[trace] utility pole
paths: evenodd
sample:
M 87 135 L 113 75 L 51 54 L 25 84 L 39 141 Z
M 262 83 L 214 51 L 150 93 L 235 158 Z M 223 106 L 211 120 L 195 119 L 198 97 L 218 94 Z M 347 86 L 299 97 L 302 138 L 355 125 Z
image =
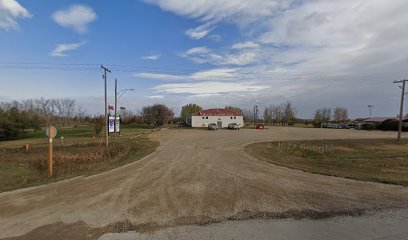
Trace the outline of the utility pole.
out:
M 101 67 L 104 71 L 104 79 L 105 97 L 105 120 L 106 142 L 106 147 L 110 146 L 109 145 L 109 125 L 108 114 L 107 97 L 107 72 L 111 73 L 111 71 L 107 68 L 102 65 L 101 66 Z
M 394 83 L 402 83 L 401 92 L 400 106 L 399 121 L 398 132 L 398 136 L 397 138 L 399 142 L 401 139 L 402 128 L 403 122 L 403 110 L 405 91 L 405 85 L 408 80 L 406 79 L 402 80 L 392 82 Z
M 374 105 L 368 105 L 369 111 L 369 118 L 372 118 L 372 110 L 374 107 Z

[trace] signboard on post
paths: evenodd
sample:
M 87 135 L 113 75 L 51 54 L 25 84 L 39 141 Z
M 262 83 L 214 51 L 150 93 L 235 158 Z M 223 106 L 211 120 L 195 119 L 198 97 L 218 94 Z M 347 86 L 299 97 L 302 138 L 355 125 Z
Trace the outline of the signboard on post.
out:
M 109 129 L 109 133 L 115 133 L 115 130 L 117 131 L 116 132 L 120 132 L 120 119 L 118 116 L 116 119 L 116 129 L 115 128 L 115 122 L 114 117 L 109 117 L 108 125 Z
M 46 129 L 46 136 L 50 138 L 51 139 L 55 138 L 58 132 L 58 131 L 55 127 L 51 126 L 50 127 Z

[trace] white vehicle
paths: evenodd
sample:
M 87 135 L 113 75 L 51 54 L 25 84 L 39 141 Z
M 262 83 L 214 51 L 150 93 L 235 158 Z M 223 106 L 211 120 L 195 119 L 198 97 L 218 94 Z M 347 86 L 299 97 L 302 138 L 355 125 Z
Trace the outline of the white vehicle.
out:
M 228 125 L 228 129 L 239 130 L 240 130 L 240 128 L 239 124 L 235 123 L 231 123 Z

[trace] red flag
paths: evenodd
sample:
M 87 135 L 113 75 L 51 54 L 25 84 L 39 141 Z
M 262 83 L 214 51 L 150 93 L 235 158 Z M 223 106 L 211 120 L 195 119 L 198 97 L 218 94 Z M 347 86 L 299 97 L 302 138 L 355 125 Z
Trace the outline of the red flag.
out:
M 108 110 L 114 110 L 114 107 L 110 105 L 108 105 Z

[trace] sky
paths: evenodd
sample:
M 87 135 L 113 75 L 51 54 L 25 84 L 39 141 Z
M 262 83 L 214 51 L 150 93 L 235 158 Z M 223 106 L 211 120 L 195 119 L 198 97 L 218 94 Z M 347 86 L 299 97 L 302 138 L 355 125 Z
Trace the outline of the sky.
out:
M 228 1 L 210 0 L 126 0 L 118 1 L 62 0 L 56 1 L 0 0 L 0 101 L 22 100 L 29 98 L 74 98 L 89 114 L 104 113 L 104 84 L 100 66 L 104 65 L 112 71 L 108 76 L 108 92 L 110 105 L 114 100 L 114 79 L 118 79 L 120 89 L 135 89 L 126 93 L 119 99 L 119 105 L 138 112 L 143 106 L 159 103 L 167 104 L 178 115 L 183 104 L 196 103 L 206 108 L 222 108 L 229 105 L 250 109 L 257 104 L 261 110 L 266 106 L 291 101 L 296 107 L 300 118 L 312 118 L 315 110 L 321 107 L 347 107 L 350 118 L 367 117 L 369 112 L 368 105 L 374 105 L 373 116 L 396 116 L 399 109 L 400 89 L 392 81 L 408 78 L 408 0 L 341 0 L 232 0 Z

